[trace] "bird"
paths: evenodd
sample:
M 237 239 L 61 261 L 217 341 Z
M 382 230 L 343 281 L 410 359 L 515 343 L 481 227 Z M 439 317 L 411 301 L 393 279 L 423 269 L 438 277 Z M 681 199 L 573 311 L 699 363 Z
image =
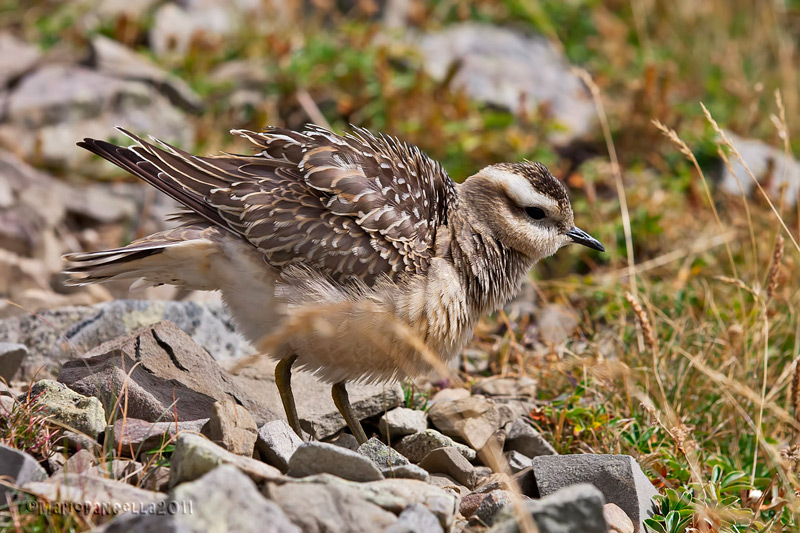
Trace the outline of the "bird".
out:
M 354 126 L 342 135 L 312 124 L 297 130 L 271 126 L 260 131 L 230 130 L 255 145 L 249 154 L 194 155 L 155 138 L 145 139 L 118 127 L 133 143 L 126 147 L 87 137 L 77 145 L 124 169 L 177 201 L 183 209 L 174 216 L 180 224 L 110 250 L 65 254 L 70 285 L 81 285 L 119 279 L 133 279 L 131 289 L 167 284 L 190 290 L 219 290 L 239 332 L 254 344 L 285 327 L 291 317 L 302 317 L 307 329 L 285 337 L 268 355 L 276 360 L 275 380 L 289 425 L 303 438 L 291 385 L 292 368 L 306 369 L 331 386 L 333 401 L 359 444 L 368 438 L 350 404 L 346 383 L 384 383 L 417 376 L 455 357 L 472 335 L 477 320 L 513 299 L 534 264 L 572 242 L 603 252 L 603 244 L 576 226 L 566 186 L 541 163 L 528 161 L 492 164 L 457 184 L 440 164 L 417 147 L 393 136 Z

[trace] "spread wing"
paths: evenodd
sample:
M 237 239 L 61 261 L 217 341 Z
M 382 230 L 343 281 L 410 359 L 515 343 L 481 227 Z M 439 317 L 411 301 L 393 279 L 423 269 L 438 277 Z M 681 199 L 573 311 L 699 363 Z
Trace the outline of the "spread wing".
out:
M 419 150 L 390 136 L 376 136 L 361 128 L 353 134 L 343 136 L 312 126 L 301 132 L 272 127 L 262 132 L 234 131 L 254 143 L 260 151 L 253 155 L 195 156 L 156 140 L 157 146 L 124 131 L 138 144 L 130 149 L 87 138 L 81 145 L 136 175 L 166 193 L 212 224 L 242 237 L 263 253 L 267 263 L 278 269 L 297 264 L 316 269 L 340 283 L 363 282 L 370 286 L 383 274 L 395 280 L 405 274 L 426 272 L 433 254 L 437 227 L 446 223 L 448 205 L 453 206 L 456 196 L 454 184 L 442 167 Z

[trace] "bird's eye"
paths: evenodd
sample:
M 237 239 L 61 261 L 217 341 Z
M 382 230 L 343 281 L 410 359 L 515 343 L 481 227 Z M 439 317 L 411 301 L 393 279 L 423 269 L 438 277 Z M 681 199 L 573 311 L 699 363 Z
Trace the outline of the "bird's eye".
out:
M 536 220 L 540 220 L 546 217 L 544 210 L 538 207 L 526 207 L 525 210 L 527 215 Z

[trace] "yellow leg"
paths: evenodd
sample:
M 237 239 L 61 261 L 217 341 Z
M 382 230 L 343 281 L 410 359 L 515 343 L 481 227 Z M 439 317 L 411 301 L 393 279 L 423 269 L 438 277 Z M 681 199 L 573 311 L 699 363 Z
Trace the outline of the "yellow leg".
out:
M 275 370 L 275 380 L 284 408 L 287 419 L 290 426 L 301 439 L 303 439 L 303 435 L 300 427 L 300 423 L 291 387 L 291 368 L 294 362 L 297 358 L 297 355 L 292 355 L 280 360 Z
M 332 385 L 332 396 L 335 404 L 359 444 L 362 444 L 367 441 L 366 435 L 361 425 L 359 420 L 355 417 L 351 407 L 348 394 L 345 386 L 345 382 L 340 382 Z

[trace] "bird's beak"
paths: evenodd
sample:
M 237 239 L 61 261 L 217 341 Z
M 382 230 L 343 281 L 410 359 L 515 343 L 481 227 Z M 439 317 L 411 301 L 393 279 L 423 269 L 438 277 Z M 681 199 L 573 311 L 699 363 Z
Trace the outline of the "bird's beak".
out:
M 576 227 L 572 227 L 566 234 L 573 242 L 580 244 L 599 251 L 604 252 L 605 250 L 604 246 L 597 240 L 584 231 Z

